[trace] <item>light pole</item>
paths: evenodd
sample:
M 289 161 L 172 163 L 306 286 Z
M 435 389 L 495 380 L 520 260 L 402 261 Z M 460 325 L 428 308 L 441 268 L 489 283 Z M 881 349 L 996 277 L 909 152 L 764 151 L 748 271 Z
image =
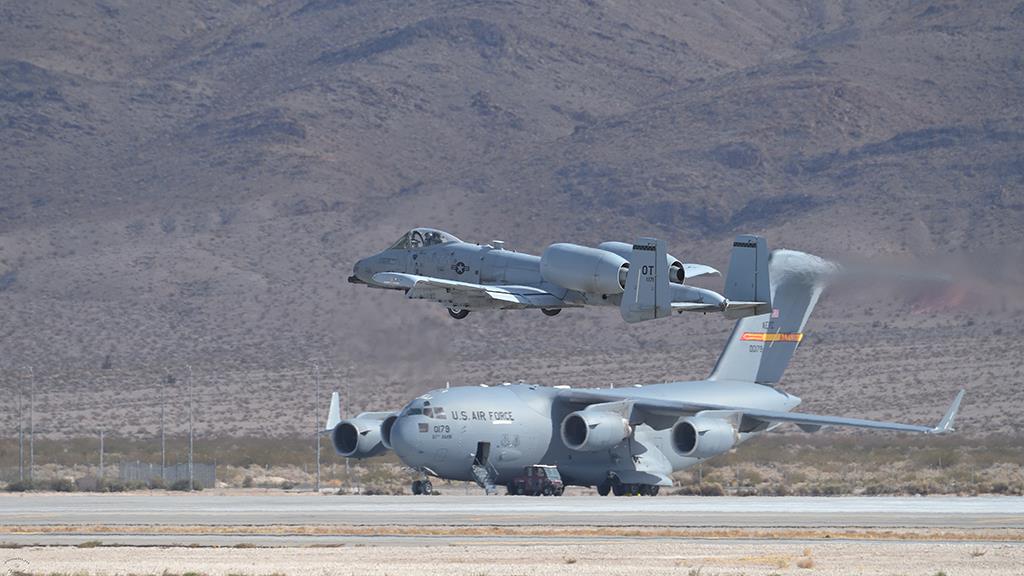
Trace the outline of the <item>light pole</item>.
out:
M 29 483 L 33 483 L 34 459 L 34 409 L 35 389 L 34 370 L 30 365 L 29 369 L 30 373 L 30 396 L 29 431 L 29 464 L 28 475 Z
M 319 400 L 320 396 L 320 373 L 318 363 L 314 363 L 315 375 L 315 395 L 314 399 L 315 421 L 315 429 L 314 434 L 316 461 L 316 492 L 319 493 L 321 488 L 321 458 L 320 435 L 320 422 L 319 418 L 320 414 Z
M 188 469 L 189 479 L 189 491 L 193 491 L 194 487 L 193 460 L 193 399 L 192 376 L 192 368 L 188 364 L 188 403 L 189 437 Z
M 168 382 L 169 376 L 166 369 L 164 371 L 164 378 L 161 383 L 160 392 L 160 425 L 161 447 L 161 479 L 166 486 L 166 451 L 165 428 L 165 410 L 166 386 Z
M 19 447 L 19 481 L 24 482 L 25 477 L 24 470 L 24 427 L 23 404 L 23 387 L 19 384 L 17 387 L 18 403 L 18 425 Z
M 101 428 L 99 431 L 99 480 L 102 485 L 104 477 L 104 430 Z

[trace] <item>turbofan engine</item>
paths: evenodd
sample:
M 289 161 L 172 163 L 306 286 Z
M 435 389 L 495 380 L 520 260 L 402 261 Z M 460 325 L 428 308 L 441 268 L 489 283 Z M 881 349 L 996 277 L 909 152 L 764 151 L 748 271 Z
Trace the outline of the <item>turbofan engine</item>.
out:
M 372 457 L 385 451 L 387 447 L 382 441 L 382 431 L 385 420 L 357 417 L 352 419 L 340 421 L 331 432 L 331 441 L 337 453 L 343 457 L 364 458 Z M 390 432 L 390 425 L 387 431 Z
M 598 244 L 598 249 L 613 253 L 627 260 L 631 257 L 633 248 L 631 244 L 614 241 L 611 241 Z M 667 259 L 669 266 L 669 274 L 670 282 L 680 284 L 684 283 L 685 277 L 685 271 L 682 262 L 670 254 L 668 254 Z
M 730 421 L 719 418 L 715 418 L 695 416 L 681 419 L 672 427 L 671 438 L 672 446 L 679 455 L 697 458 L 706 458 L 724 453 L 732 448 L 737 443 L 737 432 Z
M 389 450 L 392 449 L 390 436 L 393 426 L 397 420 L 397 414 L 392 414 L 383 420 L 380 427 L 381 435 L 381 442 L 384 447 Z
M 561 437 L 564 444 L 571 449 L 581 451 L 599 451 L 613 448 L 631 435 L 633 430 L 628 421 L 618 414 L 602 411 L 588 411 L 584 410 L 571 413 L 565 417 L 561 425 Z
M 629 265 L 627 260 L 616 254 L 608 251 L 565 243 L 556 243 L 547 247 L 541 257 L 540 266 L 541 275 L 544 280 L 568 289 L 590 294 L 619 294 L 624 292 L 625 284 Z

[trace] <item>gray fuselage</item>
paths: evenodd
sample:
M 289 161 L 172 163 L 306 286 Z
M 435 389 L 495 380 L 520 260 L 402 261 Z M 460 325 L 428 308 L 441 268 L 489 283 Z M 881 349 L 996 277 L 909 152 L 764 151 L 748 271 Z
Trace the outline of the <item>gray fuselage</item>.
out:
M 539 288 L 561 300 L 566 306 L 597 305 L 620 306 L 622 291 L 605 293 L 573 290 L 546 280 L 542 274 L 541 257 L 492 246 L 457 241 L 444 244 L 408 249 L 389 249 L 358 261 L 353 268 L 353 276 L 366 285 L 383 287 L 372 280 L 375 273 L 396 272 L 483 285 L 513 285 Z M 671 283 L 672 301 L 720 301 L 721 297 L 712 291 L 679 283 Z
M 698 464 L 703 459 L 681 456 L 672 448 L 670 429 L 656 430 L 645 424 L 636 425 L 634 434 L 611 449 L 589 452 L 570 449 L 562 441 L 560 426 L 565 416 L 584 407 L 558 397 L 559 389 L 526 384 L 506 384 L 487 387 L 460 387 L 434 390 L 414 400 L 403 409 L 390 431 L 391 446 L 406 465 L 451 480 L 473 480 L 472 466 L 483 443 L 487 443 L 487 458 L 495 483 L 502 484 L 521 474 L 525 465 L 546 464 L 557 466 L 566 484 L 590 486 L 606 482 L 611 472 L 652 469 L 669 473 Z M 750 383 L 697 381 L 660 384 L 613 390 L 624 399 L 644 397 L 775 410 L 791 410 L 800 402 L 799 398 L 769 387 Z M 422 415 L 423 408 L 432 408 L 433 417 Z M 739 442 L 749 438 L 753 433 L 740 433 Z M 443 418 L 437 418 L 437 408 L 442 408 Z

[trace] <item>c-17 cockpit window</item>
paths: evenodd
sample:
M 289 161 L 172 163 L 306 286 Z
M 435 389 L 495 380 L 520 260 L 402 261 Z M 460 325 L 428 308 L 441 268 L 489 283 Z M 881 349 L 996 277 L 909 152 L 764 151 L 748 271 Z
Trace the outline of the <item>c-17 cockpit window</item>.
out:
M 436 419 L 443 420 L 447 419 L 444 409 L 441 407 L 425 407 L 422 409 L 422 413 L 425 417 Z M 416 409 L 416 414 L 421 412 L 417 409 Z

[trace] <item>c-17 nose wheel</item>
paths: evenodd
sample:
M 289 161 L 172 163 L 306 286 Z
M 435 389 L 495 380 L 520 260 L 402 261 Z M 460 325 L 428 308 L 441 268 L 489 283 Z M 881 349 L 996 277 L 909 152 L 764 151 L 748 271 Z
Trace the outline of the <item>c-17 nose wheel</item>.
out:
M 597 491 L 600 496 L 607 496 L 611 491 L 612 485 L 608 482 L 597 485 Z
M 428 480 L 417 480 L 412 482 L 411 490 L 414 495 L 432 495 L 432 483 Z
M 451 317 L 455 319 L 462 319 L 466 317 L 471 311 L 459 308 L 447 308 L 448 312 Z
M 562 308 L 541 308 L 542 313 L 547 316 L 552 317 L 557 315 L 561 312 Z

